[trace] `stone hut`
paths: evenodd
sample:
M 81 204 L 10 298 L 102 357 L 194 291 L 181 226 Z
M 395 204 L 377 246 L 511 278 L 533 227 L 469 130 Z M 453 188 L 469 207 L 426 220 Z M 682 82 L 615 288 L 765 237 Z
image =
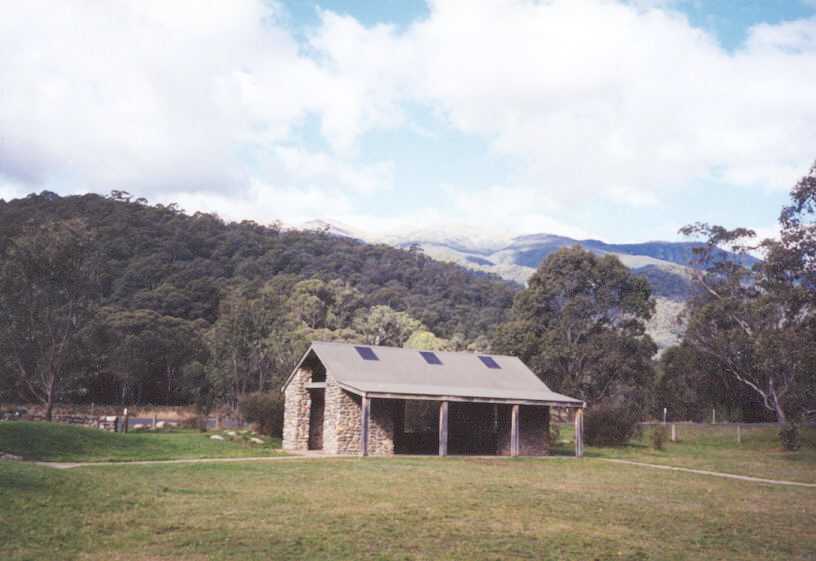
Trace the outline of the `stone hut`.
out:
M 550 407 L 579 408 L 579 421 L 582 401 L 553 392 L 516 357 L 458 352 L 421 351 L 399 348 L 338 343 L 314 342 L 284 384 L 285 404 L 283 448 L 292 451 L 319 450 L 329 454 L 374 455 L 412 454 L 547 455 L 549 448 Z M 576 454 L 580 454 L 580 436 L 576 441 Z

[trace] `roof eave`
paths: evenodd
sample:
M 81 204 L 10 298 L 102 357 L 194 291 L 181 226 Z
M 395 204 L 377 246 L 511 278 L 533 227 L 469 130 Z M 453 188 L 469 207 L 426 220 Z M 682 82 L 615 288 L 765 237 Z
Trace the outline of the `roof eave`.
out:
M 357 395 L 364 395 L 369 398 L 413 400 L 426 401 L 444 401 L 457 402 L 530 405 L 549 406 L 572 408 L 583 408 L 585 403 L 578 401 L 544 400 L 516 398 L 485 397 L 439 394 L 420 394 L 374 391 L 365 391 L 345 383 L 337 383 L 341 388 Z

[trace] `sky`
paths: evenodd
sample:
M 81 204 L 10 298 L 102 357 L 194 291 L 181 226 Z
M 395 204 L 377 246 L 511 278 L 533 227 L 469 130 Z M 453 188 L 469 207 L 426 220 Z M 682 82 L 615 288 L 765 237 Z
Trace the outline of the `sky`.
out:
M 202 0 L 30 1 L 0 5 L 0 197 L 7 200 L 44 190 L 65 194 L 124 190 L 153 202 L 175 202 L 188 211 L 215 212 L 227 219 L 294 224 L 325 218 L 376 234 L 409 230 L 466 231 L 505 236 L 545 232 L 615 242 L 678 239 L 677 228 L 694 221 L 749 227 L 770 236 L 791 188 L 816 160 L 816 0 L 434 0 L 324 1 Z

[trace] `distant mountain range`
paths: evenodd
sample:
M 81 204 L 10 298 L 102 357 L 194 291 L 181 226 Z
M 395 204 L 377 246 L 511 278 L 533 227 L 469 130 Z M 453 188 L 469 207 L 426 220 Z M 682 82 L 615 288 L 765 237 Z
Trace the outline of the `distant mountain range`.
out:
M 371 243 L 384 243 L 401 248 L 419 248 L 427 255 L 438 260 L 457 263 L 474 270 L 496 274 L 506 279 L 524 284 L 546 257 L 561 248 L 578 245 L 599 255 L 613 254 L 635 273 L 649 279 L 657 301 L 657 311 L 648 329 L 660 347 L 664 348 L 677 342 L 683 330 L 682 315 L 686 302 L 693 292 L 692 271 L 696 267 L 694 249 L 700 243 L 655 241 L 626 244 L 612 244 L 592 239 L 582 240 L 546 233 L 526 235 L 504 239 L 492 238 L 479 231 L 458 230 L 444 231 L 426 229 L 377 236 L 329 220 L 315 220 L 299 226 L 304 229 L 319 229 L 333 235 L 356 238 Z M 753 257 L 729 254 L 729 257 L 750 264 L 756 261 Z

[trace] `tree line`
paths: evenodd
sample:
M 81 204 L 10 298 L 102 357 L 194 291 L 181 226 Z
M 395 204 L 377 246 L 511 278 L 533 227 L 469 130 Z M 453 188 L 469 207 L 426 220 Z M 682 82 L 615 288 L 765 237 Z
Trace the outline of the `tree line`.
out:
M 227 223 L 213 214 L 187 214 L 174 205 L 153 205 L 119 191 L 105 197 L 90 195 L 64 197 L 46 192 L 0 205 L 0 401 L 33 400 L 46 404 L 49 414 L 55 402 L 187 404 L 235 406 L 243 394 L 277 389 L 311 340 L 351 340 L 388 345 L 409 344 L 461 349 L 487 344 L 486 334 L 505 319 L 518 287 L 503 280 L 430 259 L 418 251 L 405 251 L 309 231 L 286 230 L 277 225 L 263 226 L 253 222 Z
M 683 342 L 659 355 L 645 328 L 655 306 L 648 279 L 633 274 L 615 256 L 594 254 L 578 247 L 561 249 L 543 261 L 526 288 L 427 258 L 419 249 L 400 250 L 316 232 L 296 231 L 249 222 L 226 223 L 213 214 L 186 214 L 174 205 L 153 205 L 124 193 L 62 197 L 46 192 L 0 205 L 0 400 L 34 399 L 51 406 L 58 401 L 110 403 L 197 404 L 203 411 L 219 405 L 235 408 L 243 397 L 256 392 L 276 392 L 311 340 L 335 340 L 442 350 L 475 350 L 517 355 L 553 389 L 585 400 L 592 407 L 605 407 L 659 418 L 665 407 L 673 419 L 700 420 L 713 408 L 733 419 L 774 421 L 796 427 L 816 413 L 816 165 L 792 190 L 790 203 L 781 210 L 779 239 L 757 240 L 753 231 L 695 223 L 680 232 L 703 239 L 696 247 L 695 291 L 687 307 Z M 743 257 L 760 254 L 760 261 Z
M 681 229 L 682 234 L 703 239 L 694 250 L 698 267 L 692 269 L 696 288 L 685 312 L 686 329 L 681 343 L 654 359 L 656 347 L 644 329 L 654 307 L 648 282 L 631 274 L 615 257 L 593 255 L 576 246 L 549 256 L 515 299 L 510 320 L 499 327 L 493 335 L 493 349 L 519 356 L 556 390 L 582 398 L 595 407 L 617 407 L 622 414 L 635 408 L 640 415 L 660 418 L 664 407 L 674 419 L 702 420 L 712 408 L 735 420 L 776 421 L 795 444 L 800 423 L 816 419 L 816 163 L 791 191 L 790 202 L 780 212 L 778 238 L 757 240 L 755 232 L 746 228 L 731 229 L 697 222 Z M 743 257 L 758 253 L 763 258 L 758 261 Z

